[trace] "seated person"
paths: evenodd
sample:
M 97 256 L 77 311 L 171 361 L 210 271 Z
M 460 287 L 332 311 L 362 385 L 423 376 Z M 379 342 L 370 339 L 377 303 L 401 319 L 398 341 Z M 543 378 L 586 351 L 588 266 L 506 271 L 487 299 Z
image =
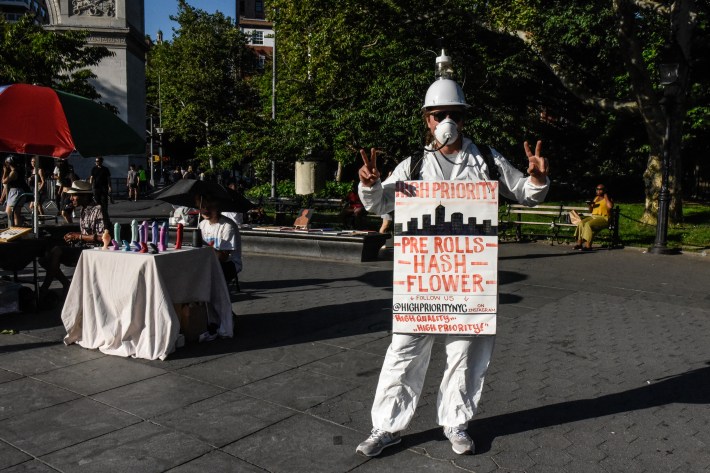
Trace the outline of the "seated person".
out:
M 63 237 L 66 244 L 53 247 L 39 263 L 46 269 L 46 275 L 40 290 L 40 299 L 46 296 L 50 286 L 55 278 L 59 280 L 63 286 L 64 294 L 69 289 L 69 280 L 62 272 L 60 268 L 61 263 L 67 266 L 76 266 L 82 250 L 89 247 L 102 245 L 102 235 L 104 231 L 104 222 L 100 205 L 94 201 L 91 183 L 77 179 L 65 192 L 70 198 L 73 208 L 81 207 L 79 227 L 81 232 L 69 232 Z
M 198 225 L 201 232 L 204 243 L 214 248 L 221 266 L 227 284 L 233 279 L 237 279 L 237 288 L 238 284 L 237 274 L 242 270 L 241 243 L 239 230 L 236 224 L 230 219 L 221 215 L 218 202 L 207 196 L 199 196 L 197 202 L 202 218 Z
M 294 227 L 300 229 L 307 229 L 309 226 L 313 211 L 312 209 L 302 209 L 299 216 L 295 219 L 294 223 Z
M 609 197 L 603 184 L 596 185 L 596 195 L 593 201 L 588 201 L 589 209 L 591 212 L 591 216 L 583 218 L 577 225 L 575 236 L 577 243 L 574 247 L 574 249 L 587 251 L 591 250 L 593 237 L 600 230 L 609 226 L 609 221 L 610 211 L 614 205 L 613 200 Z
M 350 191 L 346 196 L 344 200 L 345 202 L 341 215 L 344 227 L 347 228 L 361 229 L 364 223 L 364 219 L 367 213 L 359 197 L 357 190 L 357 183 L 354 183 Z

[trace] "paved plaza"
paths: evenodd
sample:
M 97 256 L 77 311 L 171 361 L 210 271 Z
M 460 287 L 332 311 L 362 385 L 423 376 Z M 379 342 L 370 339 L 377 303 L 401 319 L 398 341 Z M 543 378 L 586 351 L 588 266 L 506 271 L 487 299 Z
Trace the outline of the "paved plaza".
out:
M 370 433 L 370 409 L 381 364 L 391 335 L 391 255 L 369 263 L 341 263 L 245 254 L 240 293 L 232 295 L 236 318 L 235 338 L 185 346 L 163 361 L 124 359 L 62 343 L 61 307 L 39 312 L 0 316 L 0 329 L 14 329 L 20 333 L 0 335 L 0 472 L 223 472 L 392 472 L 680 472 L 710 472 L 710 258 L 698 256 L 652 256 L 633 249 L 579 253 L 564 245 L 503 243 L 500 249 L 500 308 L 496 346 L 478 414 L 468 429 L 476 444 L 476 455 L 456 456 L 435 420 L 436 397 L 444 363 L 443 344 L 436 343 L 423 394 L 416 416 L 400 443 L 373 460 L 356 455 L 354 447 Z

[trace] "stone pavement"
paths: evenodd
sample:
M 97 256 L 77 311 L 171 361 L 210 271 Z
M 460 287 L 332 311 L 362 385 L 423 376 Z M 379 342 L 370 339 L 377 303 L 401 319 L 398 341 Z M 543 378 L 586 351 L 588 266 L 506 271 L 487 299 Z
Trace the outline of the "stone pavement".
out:
M 503 243 L 500 252 L 500 307 L 497 344 L 478 415 L 468 428 L 477 445 L 475 456 L 456 456 L 435 421 L 435 402 L 444 362 L 443 345 L 436 343 L 420 407 L 401 444 L 387 449 L 379 458 L 367 459 L 353 452 L 370 430 L 369 412 L 379 371 L 390 338 L 391 260 L 352 264 L 246 254 L 240 294 L 233 295 L 237 316 L 235 339 L 185 346 L 163 361 L 124 359 L 60 343 L 64 334 L 58 309 L 26 314 L 0 316 L 0 329 L 18 329 L 20 334 L 0 336 L 0 471 L 141 472 L 239 471 L 244 472 L 525 472 L 710 472 L 710 346 L 706 343 L 710 327 L 710 260 L 697 256 L 651 256 L 636 250 L 574 252 L 567 246 Z

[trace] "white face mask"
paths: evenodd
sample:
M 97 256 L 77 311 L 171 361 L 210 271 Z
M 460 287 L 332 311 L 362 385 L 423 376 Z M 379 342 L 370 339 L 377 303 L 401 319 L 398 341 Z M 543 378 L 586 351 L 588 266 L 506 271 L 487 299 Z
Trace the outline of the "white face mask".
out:
M 435 137 L 441 145 L 451 145 L 457 140 L 458 136 L 458 131 L 457 124 L 452 119 L 448 117 L 437 124 L 435 131 Z

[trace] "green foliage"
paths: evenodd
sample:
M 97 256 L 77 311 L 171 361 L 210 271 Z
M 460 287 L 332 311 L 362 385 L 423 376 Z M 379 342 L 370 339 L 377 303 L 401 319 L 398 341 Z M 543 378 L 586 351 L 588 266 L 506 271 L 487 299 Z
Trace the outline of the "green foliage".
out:
M 17 83 L 27 83 L 51 87 L 95 100 L 101 97 L 89 81 L 97 76 L 87 68 L 96 65 L 103 59 L 114 55 L 105 47 L 87 46 L 88 31 L 75 31 L 57 32 L 44 29 L 41 25 L 35 24 L 31 16 L 26 15 L 16 22 L 8 22 L 0 14 L 0 84 Z M 115 111 L 115 107 L 105 104 L 109 108 Z
M 246 196 L 251 199 L 267 199 L 271 197 L 271 183 L 265 183 L 260 185 L 252 187 L 245 192 Z M 293 180 L 283 180 L 276 183 L 276 194 L 280 197 L 291 197 L 295 196 L 295 185 Z
M 341 199 L 345 197 L 351 189 L 352 183 L 346 182 L 327 181 L 322 189 L 317 192 L 314 197 L 318 198 L 337 199 Z M 271 195 L 271 187 L 270 183 L 265 183 L 253 187 L 247 190 L 246 194 L 249 198 L 256 199 L 268 199 Z M 278 181 L 276 192 L 278 197 L 283 197 L 292 198 L 296 196 L 295 189 L 295 183 L 291 180 Z
M 258 112 L 258 96 L 249 79 L 256 72 L 256 56 L 246 47 L 247 39 L 231 19 L 220 13 L 210 14 L 179 0 L 177 16 L 171 18 L 179 23 L 173 41 L 156 44 L 149 53 L 147 69 L 148 102 L 157 106 L 159 92 L 162 111 L 162 125 L 171 136 L 197 147 L 196 155 L 205 164 L 210 157 L 222 167 L 231 168 L 235 163 L 252 159 L 254 150 L 260 150 L 263 137 L 253 131 L 262 125 Z

